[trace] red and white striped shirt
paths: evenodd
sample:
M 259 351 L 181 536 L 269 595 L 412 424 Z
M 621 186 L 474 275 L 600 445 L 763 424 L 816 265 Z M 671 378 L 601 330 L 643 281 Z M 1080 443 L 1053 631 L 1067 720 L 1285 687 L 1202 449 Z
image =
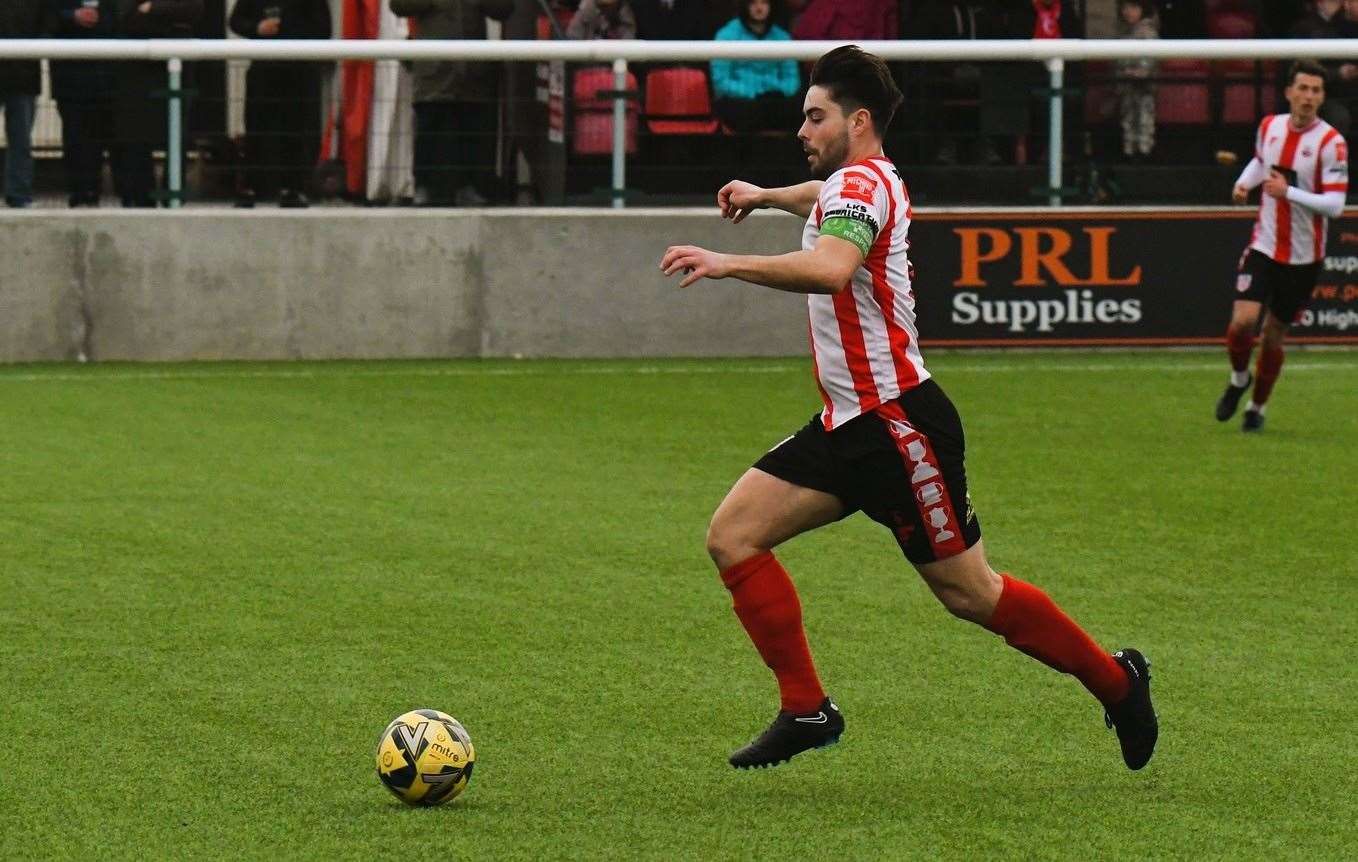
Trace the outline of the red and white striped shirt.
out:
M 1340 133 L 1323 120 L 1317 119 L 1300 132 L 1292 127 L 1289 113 L 1266 116 L 1261 123 L 1256 137 L 1255 158 L 1262 166 L 1265 174 L 1274 168 L 1295 173 L 1295 180 L 1289 174 L 1289 183 L 1303 191 L 1319 194 L 1330 192 L 1347 192 L 1348 182 L 1346 143 Z M 1276 199 L 1266 194 L 1262 198 L 1250 246 L 1282 264 L 1305 265 L 1324 258 L 1328 220 L 1325 216 L 1285 199 Z
M 907 239 L 912 213 L 908 193 L 898 172 L 886 156 L 875 156 L 843 167 L 826 181 L 803 232 L 803 249 L 812 250 L 822 233 L 822 226 L 834 219 L 838 228 L 852 227 L 854 241 L 867 249 L 863 263 L 854 273 L 846 290 L 836 295 L 811 295 L 808 300 L 813 364 L 824 406 L 822 419 L 828 431 L 895 398 L 929 378 L 918 344 Z

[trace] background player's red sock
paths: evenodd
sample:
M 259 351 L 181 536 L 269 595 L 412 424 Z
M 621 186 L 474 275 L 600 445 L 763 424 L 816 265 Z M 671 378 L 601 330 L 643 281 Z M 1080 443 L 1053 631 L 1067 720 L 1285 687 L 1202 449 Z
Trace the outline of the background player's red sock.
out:
M 1277 380 L 1280 375 L 1284 359 L 1283 349 L 1279 347 L 1271 348 L 1265 347 L 1261 351 L 1257 361 L 1255 384 L 1251 399 L 1254 406 L 1261 407 L 1266 403 Z
M 1074 675 L 1105 706 L 1120 702 L 1129 692 L 1129 681 L 1123 668 L 1104 651 L 1039 588 L 1001 573 L 1004 588 L 986 628 L 1004 637 L 1008 644 L 1058 671 Z
M 826 697 L 815 670 L 802 622 L 802 610 L 796 590 L 788 574 L 771 552 L 764 552 L 722 571 L 721 578 L 732 594 L 734 610 L 764 661 L 775 674 L 780 688 L 781 708 L 796 713 L 806 713 L 817 709 Z
M 1247 371 L 1255 337 L 1249 328 L 1243 327 L 1229 326 L 1226 335 L 1227 348 L 1232 370 L 1238 374 L 1242 374 Z

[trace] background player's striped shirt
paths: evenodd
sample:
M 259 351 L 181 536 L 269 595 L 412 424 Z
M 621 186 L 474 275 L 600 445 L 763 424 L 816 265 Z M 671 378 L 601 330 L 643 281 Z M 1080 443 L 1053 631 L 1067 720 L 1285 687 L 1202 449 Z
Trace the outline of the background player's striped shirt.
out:
M 1346 143 L 1338 131 L 1323 120 L 1316 119 L 1305 129 L 1298 131 L 1292 127 L 1288 113 L 1266 116 L 1261 123 L 1256 138 L 1255 157 L 1266 170 L 1278 169 L 1300 190 L 1320 194 L 1333 191 L 1347 192 L 1348 182 Z M 1295 265 L 1310 264 L 1324 257 L 1328 221 L 1326 217 L 1289 201 L 1263 194 L 1250 246 L 1280 263 Z
M 847 166 L 834 173 L 825 183 L 803 232 L 803 249 L 812 249 L 821 235 L 831 234 L 855 243 L 864 254 L 864 263 L 855 271 L 847 289 L 837 295 L 811 295 L 808 302 L 813 365 L 824 404 L 823 421 L 828 431 L 899 396 L 930 377 L 918 347 L 907 238 L 912 212 L 905 185 L 889 158 L 877 156 Z

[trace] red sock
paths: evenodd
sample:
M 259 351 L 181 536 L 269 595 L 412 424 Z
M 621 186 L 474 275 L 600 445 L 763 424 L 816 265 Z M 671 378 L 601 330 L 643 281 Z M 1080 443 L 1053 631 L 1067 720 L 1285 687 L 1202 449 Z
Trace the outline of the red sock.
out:
M 1254 338 L 1252 333 L 1248 328 L 1231 326 L 1227 329 L 1226 339 L 1228 352 L 1232 369 L 1237 372 L 1243 372 L 1247 370 L 1251 353 L 1253 348 Z
M 1127 696 L 1130 681 L 1122 667 L 1102 649 L 1041 590 L 1032 585 L 1002 574 L 1003 586 L 1001 596 L 986 628 L 1004 637 L 1008 644 L 1058 671 L 1074 675 L 1104 705 L 1115 704 Z
M 820 706 L 826 697 L 816 673 L 803 627 L 801 605 L 795 588 L 788 574 L 771 552 L 764 552 L 722 571 L 721 578 L 732 594 L 734 610 L 767 666 L 773 671 L 779 684 L 782 709 L 797 713 L 812 712 Z
M 1259 406 L 1264 405 L 1270 397 L 1272 389 L 1281 372 L 1284 359 L 1282 347 L 1262 349 L 1258 358 L 1256 368 L 1256 378 L 1252 397 L 1252 401 Z

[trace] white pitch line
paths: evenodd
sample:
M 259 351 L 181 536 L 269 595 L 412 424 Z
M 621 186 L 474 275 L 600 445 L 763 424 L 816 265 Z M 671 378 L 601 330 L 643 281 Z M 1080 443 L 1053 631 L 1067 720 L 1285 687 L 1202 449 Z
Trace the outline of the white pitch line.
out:
M 0 383 L 164 381 L 255 379 L 436 378 L 445 377 L 528 377 L 547 376 L 732 374 L 780 374 L 806 371 L 803 365 L 699 366 L 618 366 L 553 368 L 544 364 L 534 367 L 369 369 L 351 368 L 235 370 L 206 371 L 192 370 L 136 370 L 103 372 L 94 367 L 83 373 L 0 373 Z M 1105 363 L 1035 362 L 996 364 L 954 365 L 944 362 L 938 372 L 945 377 L 954 374 L 1026 373 L 1037 372 L 1107 373 L 1126 372 L 1224 372 L 1225 362 L 1167 363 Z M 1358 363 L 1293 361 L 1285 365 L 1286 372 L 1329 371 L 1358 372 Z

